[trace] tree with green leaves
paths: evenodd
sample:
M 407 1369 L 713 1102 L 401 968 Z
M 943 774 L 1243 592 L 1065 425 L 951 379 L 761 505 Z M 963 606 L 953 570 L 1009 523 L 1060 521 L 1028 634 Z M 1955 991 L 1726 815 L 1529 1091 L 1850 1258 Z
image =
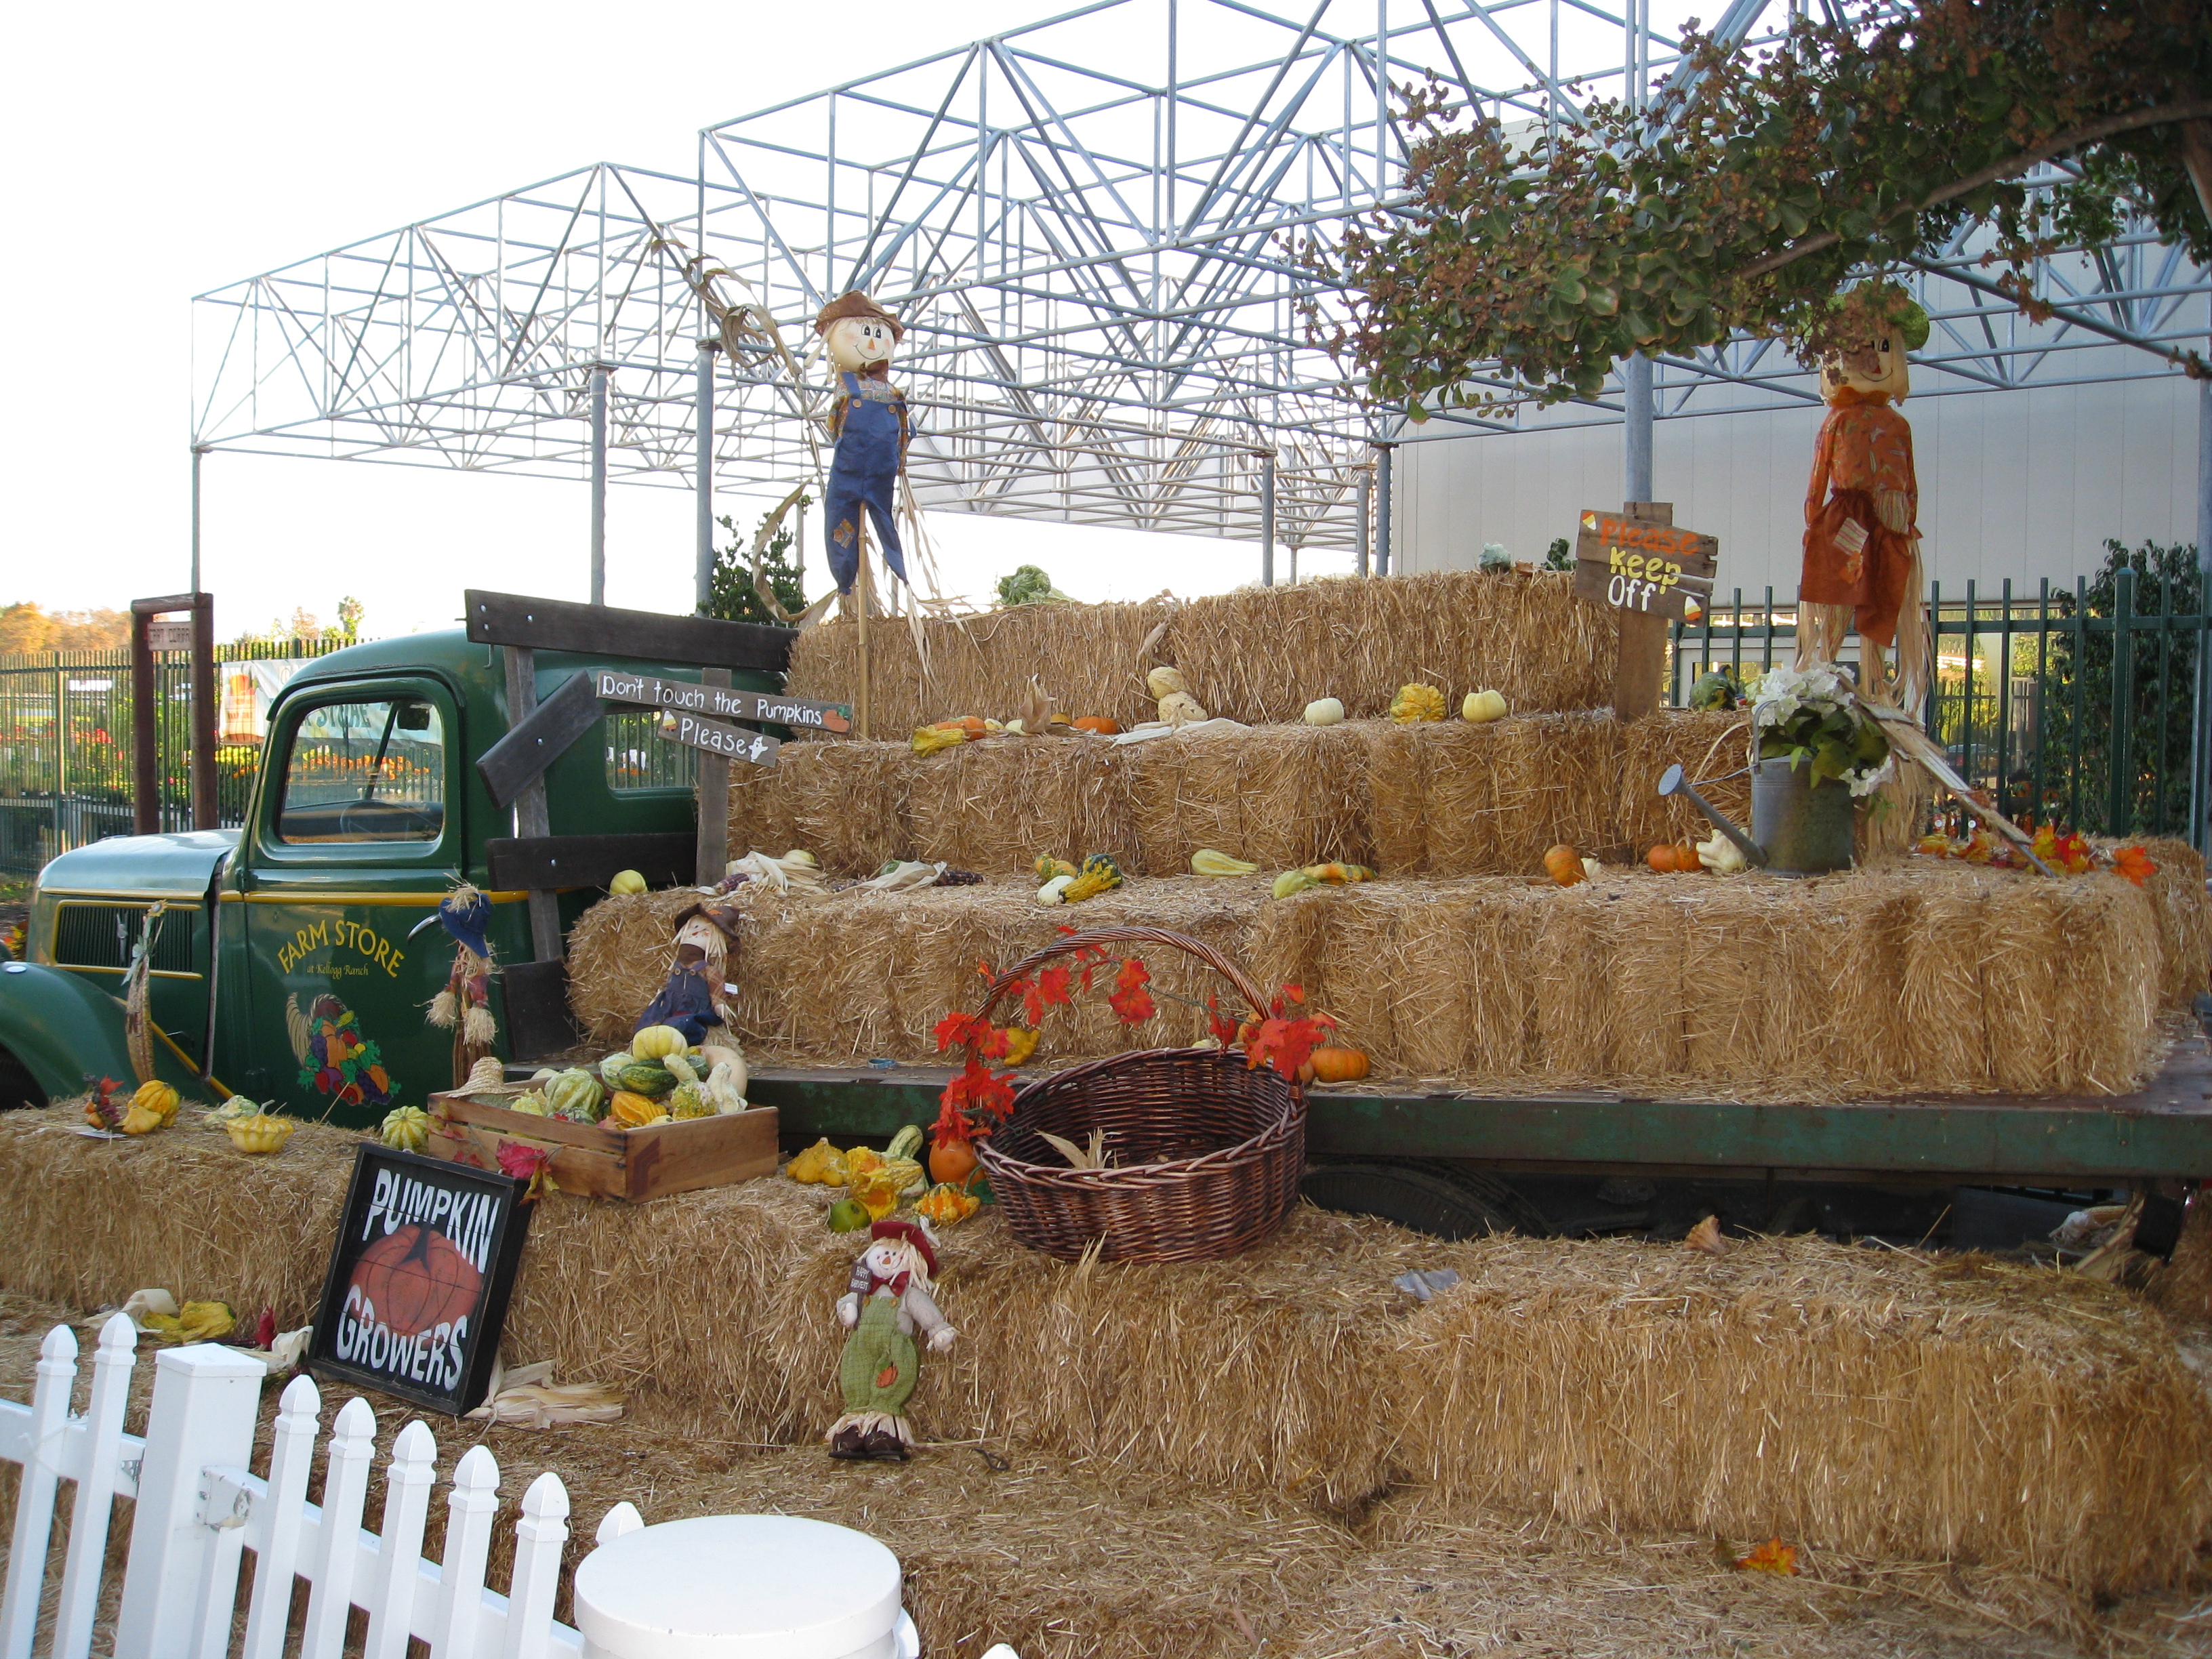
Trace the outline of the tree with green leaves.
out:
M 1648 110 L 1600 100 L 1566 113 L 1556 132 L 1510 133 L 1478 110 L 1453 112 L 1441 85 L 1410 90 L 1409 204 L 1349 232 L 1338 251 L 1308 247 L 1308 263 L 1352 296 L 1349 324 L 1316 330 L 1366 374 L 1373 398 L 1420 421 L 1437 405 L 1482 407 L 1596 396 L 1616 361 L 1633 354 L 1685 354 L 1723 342 L 1733 330 L 1785 339 L 1808 362 L 1869 325 L 1851 285 L 1864 272 L 1901 272 L 1942 254 L 1970 227 L 1992 230 L 2001 289 L 2033 318 L 2050 313 L 2030 283 L 2034 260 L 2063 246 L 2107 243 L 2132 214 L 2202 262 L 2212 262 L 2212 6 L 2201 0 L 1930 0 L 1913 8 L 1853 0 L 1833 22 L 1800 19 L 1775 51 L 1747 54 L 1689 30 L 1684 64 Z M 2065 164 L 2057 182 L 2028 186 L 2027 174 L 2052 161 Z
M 787 616 L 774 615 L 757 589 L 755 566 L 749 562 L 754 549 L 746 545 L 728 514 L 717 520 L 734 539 L 719 553 L 710 580 L 709 598 L 696 614 L 715 619 L 786 626 L 787 617 L 805 611 L 802 566 L 794 549 L 797 532 L 781 507 L 763 514 L 752 544 L 758 549 L 758 574 Z M 799 496 L 796 503 L 803 508 L 808 498 Z

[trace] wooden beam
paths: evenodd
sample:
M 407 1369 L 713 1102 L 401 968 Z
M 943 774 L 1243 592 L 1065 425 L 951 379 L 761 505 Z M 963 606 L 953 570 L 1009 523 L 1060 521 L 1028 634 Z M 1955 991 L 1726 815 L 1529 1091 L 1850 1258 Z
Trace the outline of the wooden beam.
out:
M 680 617 L 469 589 L 465 595 L 467 636 L 471 641 L 612 658 L 659 661 L 784 672 L 797 630 L 691 617 Z
M 1629 722 L 1656 711 L 1664 665 L 1668 629 L 1665 616 L 1622 610 L 1620 617 L 1620 641 L 1613 681 L 1613 706 L 1616 721 Z M 1654 502 L 1625 502 L 1622 515 L 1635 524 L 1664 526 L 1672 526 L 1672 504 Z
M 204 592 L 194 595 L 191 608 L 191 654 L 190 669 L 191 715 L 191 786 L 193 829 L 210 831 L 220 827 L 216 763 L 217 702 L 212 596 Z
M 504 809 L 600 720 L 604 712 L 590 672 L 573 674 L 555 693 L 526 715 L 514 717 L 507 733 L 479 758 L 477 769 L 496 805 Z
M 503 998 L 510 1059 L 521 1061 L 557 1055 L 574 1047 L 584 1036 L 571 1012 L 568 999 L 568 977 L 565 962 L 556 959 L 507 965 L 498 974 Z
M 511 647 L 502 648 L 510 729 L 525 725 L 537 707 L 534 653 L 531 648 Z M 556 896 L 550 890 L 532 888 L 528 900 L 533 952 L 538 961 L 551 961 L 562 958 L 562 945 Z M 549 836 L 550 822 L 543 775 L 532 779 L 518 793 L 514 803 L 517 833 L 522 838 Z
M 708 749 L 702 752 L 697 765 L 697 810 L 695 847 L 695 881 L 702 886 L 719 883 L 724 876 L 727 863 L 730 762 L 725 754 Z M 710 695 L 728 690 L 731 676 L 727 669 L 708 668 L 702 672 L 702 689 Z

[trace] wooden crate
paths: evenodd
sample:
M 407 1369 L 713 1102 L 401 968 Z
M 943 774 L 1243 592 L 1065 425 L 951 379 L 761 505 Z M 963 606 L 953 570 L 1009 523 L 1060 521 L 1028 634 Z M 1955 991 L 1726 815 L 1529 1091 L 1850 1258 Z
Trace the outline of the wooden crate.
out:
M 562 1193 L 634 1201 L 773 1175 L 778 1166 L 779 1113 L 773 1107 L 756 1107 L 740 1114 L 686 1120 L 625 1130 L 607 1122 L 590 1124 L 541 1117 L 490 1103 L 522 1093 L 526 1084 L 431 1095 L 428 1153 L 478 1168 L 497 1169 L 499 1146 L 509 1141 L 553 1154 L 548 1170 Z

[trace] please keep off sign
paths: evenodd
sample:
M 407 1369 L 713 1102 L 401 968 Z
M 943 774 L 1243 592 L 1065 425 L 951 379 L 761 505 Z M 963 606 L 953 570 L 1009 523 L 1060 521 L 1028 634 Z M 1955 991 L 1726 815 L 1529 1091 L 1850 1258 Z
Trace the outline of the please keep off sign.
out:
M 1580 514 L 1573 592 L 1585 599 L 1630 611 L 1679 620 L 1686 617 L 1687 600 L 1694 595 L 1701 606 L 1709 603 L 1717 563 L 1717 539 L 1690 530 L 1632 520 L 1619 512 L 1592 509 Z

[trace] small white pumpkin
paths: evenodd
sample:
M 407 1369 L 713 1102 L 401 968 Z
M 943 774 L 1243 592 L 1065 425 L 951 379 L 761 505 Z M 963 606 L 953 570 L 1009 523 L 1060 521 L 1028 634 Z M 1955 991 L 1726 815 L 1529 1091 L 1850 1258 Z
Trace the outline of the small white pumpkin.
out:
M 1462 702 L 1462 714 L 1463 720 L 1471 723 L 1487 723 L 1504 717 L 1509 711 L 1506 699 L 1496 690 L 1485 690 L 1468 693 Z
M 630 1051 L 640 1060 L 648 1061 L 662 1060 L 670 1056 L 684 1054 L 690 1046 L 688 1039 L 683 1032 L 673 1026 L 660 1024 L 643 1028 L 633 1035 Z
M 1304 722 L 1312 726 L 1327 726 L 1340 723 L 1346 719 L 1346 710 L 1340 698 L 1327 697 L 1309 703 L 1304 712 Z

